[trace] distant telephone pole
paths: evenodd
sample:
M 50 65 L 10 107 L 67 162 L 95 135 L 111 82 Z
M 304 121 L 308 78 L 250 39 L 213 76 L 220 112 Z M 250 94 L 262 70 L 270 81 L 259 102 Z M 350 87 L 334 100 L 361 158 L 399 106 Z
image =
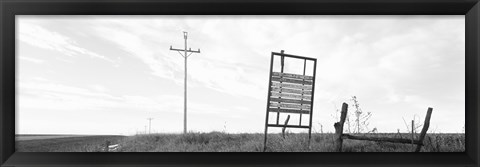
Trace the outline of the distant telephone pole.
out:
M 152 133 L 151 132 L 151 120 L 153 120 L 153 118 L 147 118 L 148 121 L 149 119 L 149 130 L 148 134 Z
M 190 47 L 187 51 L 187 39 L 188 33 L 184 31 L 183 33 L 185 42 L 184 49 L 175 49 L 170 46 L 170 50 L 174 51 L 178 51 L 182 57 L 184 57 L 185 70 L 183 71 L 185 72 L 184 79 L 184 133 L 187 133 L 187 58 L 193 53 L 200 53 L 200 49 L 197 50 L 199 51 L 193 51 Z M 180 53 L 183 52 L 184 52 L 184 54 Z M 188 55 L 186 54 L 189 53 Z

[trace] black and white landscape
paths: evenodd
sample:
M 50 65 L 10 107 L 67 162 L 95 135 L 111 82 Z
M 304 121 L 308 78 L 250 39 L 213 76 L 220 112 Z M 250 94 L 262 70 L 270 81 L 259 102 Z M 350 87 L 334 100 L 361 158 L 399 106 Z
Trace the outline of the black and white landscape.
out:
M 216 151 L 241 152 L 271 151 L 276 152 L 338 152 L 334 123 L 340 122 L 343 102 L 349 105 L 344 124 L 343 134 L 366 138 L 410 140 L 420 140 L 428 107 L 433 109 L 420 152 L 465 152 L 465 16 L 23 16 L 16 16 L 17 68 L 16 149 L 25 152 L 178 152 Z M 307 129 L 287 128 L 283 134 L 282 129 L 269 127 L 267 148 L 264 147 L 267 100 L 269 96 L 270 65 L 272 52 L 280 53 L 282 49 L 287 54 L 297 55 L 316 59 L 312 128 L 310 141 Z M 353 140 L 344 138 L 342 152 L 413 152 L 418 145 L 381 141 Z M 305 62 L 286 58 L 284 68 L 287 73 L 302 74 Z M 299 115 L 285 113 L 280 116 L 269 114 L 269 121 L 279 120 L 282 125 L 289 116 L 289 124 L 300 124 Z M 187 134 L 184 130 L 185 66 L 187 64 Z M 313 75 L 313 64 L 306 64 L 307 77 Z M 279 73 L 280 59 L 275 59 L 273 69 Z M 308 124 L 309 114 L 304 114 L 300 122 Z M 185 37 L 187 37 L 187 63 L 185 63 Z

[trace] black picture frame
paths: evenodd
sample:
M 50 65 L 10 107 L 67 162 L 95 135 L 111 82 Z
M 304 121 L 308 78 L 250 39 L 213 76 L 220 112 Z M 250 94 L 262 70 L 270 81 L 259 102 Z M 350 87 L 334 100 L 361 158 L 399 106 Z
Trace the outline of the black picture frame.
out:
M 480 105 L 478 83 L 479 75 L 480 5 L 478 0 L 174 0 L 27 0 L 0 0 L 1 37 L 0 76 L 1 80 L 0 93 L 0 162 L 1 166 L 131 166 L 457 166 L 468 167 L 479 166 L 479 105 Z M 15 15 L 280 15 L 286 15 L 465 15 L 466 64 L 466 112 L 466 152 L 462 153 L 37 153 L 15 152 L 15 19 Z

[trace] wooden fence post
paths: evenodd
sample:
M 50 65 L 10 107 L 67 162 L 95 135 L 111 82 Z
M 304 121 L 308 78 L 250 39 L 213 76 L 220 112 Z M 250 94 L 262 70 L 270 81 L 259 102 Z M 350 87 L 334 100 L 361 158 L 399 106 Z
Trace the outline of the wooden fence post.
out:
M 109 152 L 109 149 L 110 141 L 107 140 L 106 142 L 104 151 L 107 152 Z
M 286 127 L 283 127 L 282 130 L 282 136 L 285 140 L 285 133 Z M 290 115 L 287 116 L 284 126 L 285 125 L 287 125 L 289 121 L 290 117 Z
M 343 102 L 342 107 L 340 121 L 341 122 L 337 122 L 334 124 L 335 130 L 335 149 L 337 152 L 341 152 L 342 150 L 343 139 L 342 138 L 343 132 L 343 128 L 347 113 L 348 108 L 348 104 L 344 103 Z
M 430 121 L 431 116 L 432 112 L 433 109 L 429 107 L 427 111 L 427 115 L 426 115 L 424 124 L 420 135 L 418 141 L 423 144 L 423 141 L 425 137 L 427 131 L 429 127 Z M 416 149 L 415 152 L 419 152 L 420 150 L 422 145 L 418 144 Z
M 412 120 L 411 123 L 411 144 L 412 144 L 411 146 L 413 149 L 414 145 L 414 128 L 415 124 L 414 126 L 414 120 Z

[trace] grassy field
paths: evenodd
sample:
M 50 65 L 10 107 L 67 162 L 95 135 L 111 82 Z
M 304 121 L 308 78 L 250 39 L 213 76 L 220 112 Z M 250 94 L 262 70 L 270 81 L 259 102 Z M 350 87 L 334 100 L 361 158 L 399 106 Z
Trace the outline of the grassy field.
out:
M 21 135 L 16 137 L 16 150 L 20 152 L 98 152 L 105 148 L 105 144 L 107 140 L 118 143 L 127 136 L 91 136 L 69 135 Z
M 264 134 L 229 134 L 218 132 L 212 132 L 210 133 L 190 133 L 185 135 L 177 134 L 162 134 L 138 135 L 125 137 L 119 136 L 103 136 L 75 137 L 51 139 L 21 141 L 17 142 L 17 148 L 19 151 L 48 152 L 91 152 L 102 151 L 105 146 L 105 141 L 108 140 L 113 144 L 119 144 L 120 148 L 115 151 L 122 152 L 259 152 L 263 151 Z M 309 148 L 308 144 L 308 134 L 304 133 L 299 133 L 295 134 L 288 134 L 284 140 L 280 134 L 269 134 L 267 152 L 334 152 L 333 148 L 334 134 L 313 134 Z M 425 140 L 425 145 L 421 151 L 424 152 L 465 152 L 465 134 L 428 134 Z M 409 144 L 402 144 L 366 141 L 350 140 L 344 140 L 343 147 L 343 152 L 410 152 L 416 148 Z M 410 134 L 369 134 L 369 136 L 396 137 L 409 138 Z
M 47 135 L 43 134 L 39 135 L 33 134 L 28 134 L 26 135 L 16 135 L 16 137 L 15 137 L 17 141 L 35 140 L 46 139 L 66 138 L 71 137 L 84 137 L 81 135 Z

